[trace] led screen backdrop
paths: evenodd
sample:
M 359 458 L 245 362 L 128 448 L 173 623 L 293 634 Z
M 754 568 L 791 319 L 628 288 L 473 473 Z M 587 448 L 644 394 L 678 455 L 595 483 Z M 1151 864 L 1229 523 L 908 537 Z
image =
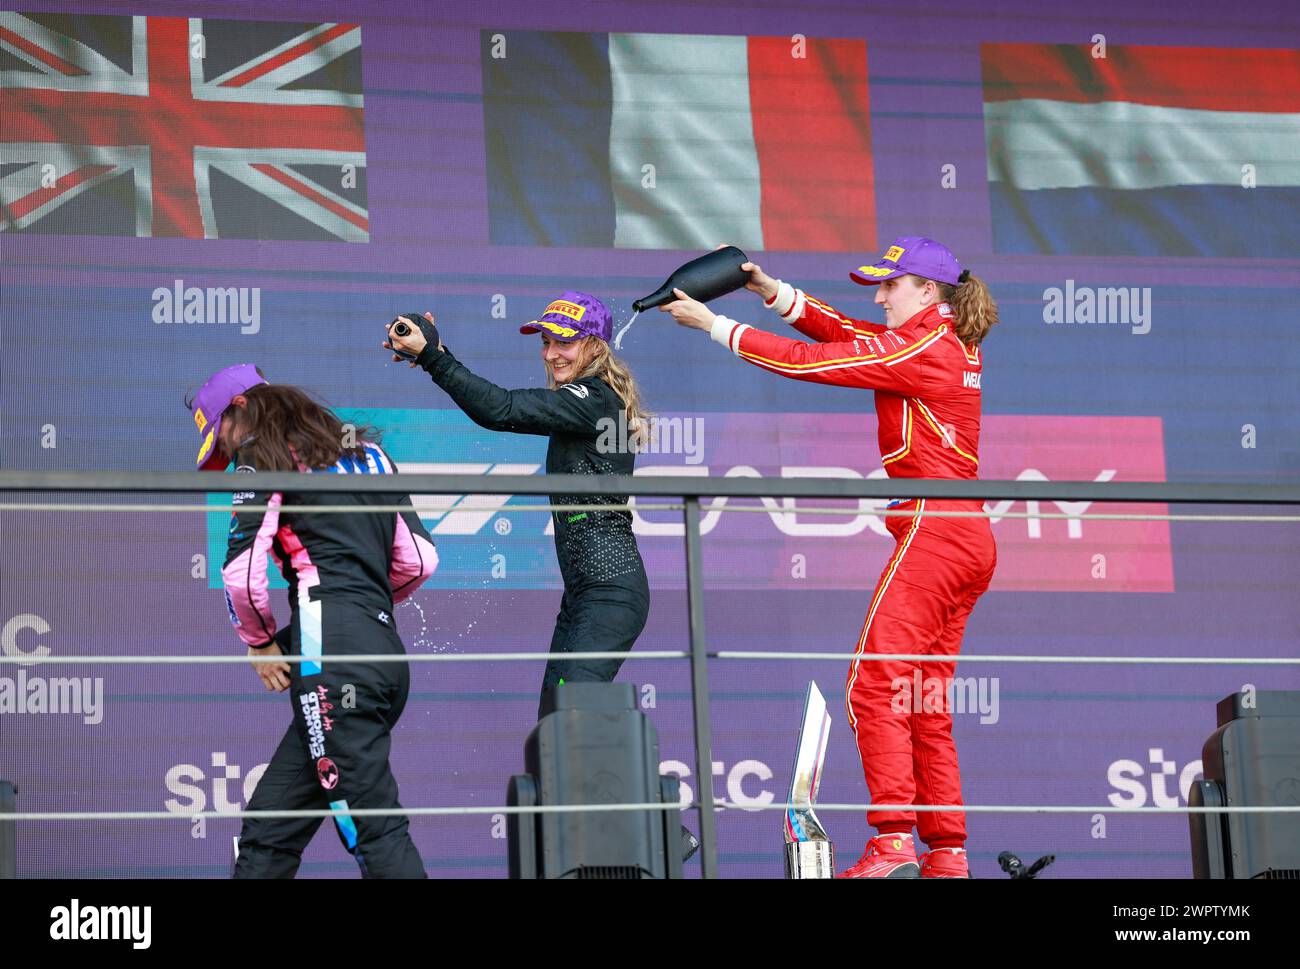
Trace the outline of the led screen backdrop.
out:
M 404 470 L 539 473 L 545 440 L 487 433 L 464 418 L 423 374 L 388 361 L 380 325 L 416 305 L 434 310 L 446 341 L 472 369 L 508 387 L 543 385 L 537 341 L 516 331 L 565 288 L 605 298 L 620 325 L 676 265 L 722 242 L 743 246 L 763 267 L 856 318 L 881 318 L 847 274 L 903 233 L 939 237 L 993 289 L 1002 319 L 984 345 L 982 477 L 1037 480 L 1277 482 L 1300 477 L 1300 323 L 1294 120 L 1300 18 L 1287 2 L 1252 4 L 1225 22 L 1217 5 L 1101 4 L 1095 13 L 1049 12 L 1035 2 L 803 8 L 787 1 L 731 7 L 555 3 L 290 2 L 269 6 L 195 2 L 36 4 L 0 16 L 0 468 L 48 471 L 191 469 L 199 442 L 183 400 L 214 369 L 241 361 L 313 390 L 350 419 L 375 423 Z M 0 673 L 0 768 L 28 810 L 170 810 L 176 822 L 25 825 L 18 840 L 21 875 L 221 877 L 228 869 L 237 821 L 193 822 L 192 813 L 245 806 L 289 716 L 284 697 L 265 694 L 246 666 L 6 666 Z M 1079 518 L 1135 506 L 989 502 L 1001 568 L 967 629 L 966 654 L 1294 656 L 1300 630 L 1296 525 Z M 1240 688 L 1300 689 L 1294 668 L 1005 664 L 967 664 L 954 720 L 969 803 L 1170 806 L 1185 803 L 1218 698 Z M 225 513 L 1 511 L 0 645 L 8 656 L 238 652 L 216 578 Z M 638 473 L 760 477 L 883 477 L 869 395 L 781 380 L 649 312 L 627 334 L 622 348 L 663 431 Z M 806 514 L 809 503 L 772 499 L 705 506 L 706 631 L 711 649 L 847 651 L 856 643 L 873 585 L 892 548 L 878 502 L 840 502 L 843 515 Z M 543 650 L 559 604 L 559 571 L 540 498 L 415 496 L 443 565 L 395 619 L 413 654 Z M 724 876 L 780 877 L 781 816 L 752 809 L 785 797 L 805 684 L 816 678 L 835 717 L 821 798 L 850 803 L 867 797 L 840 699 L 846 662 L 713 662 L 714 775 Z M 394 764 L 405 805 L 500 805 L 534 715 L 541 663 L 416 664 L 409 707 L 396 734 Z M 1093 877 L 1190 874 L 1186 819 L 1076 815 L 970 815 L 973 873 L 994 877 L 998 851 L 1058 855 L 1056 873 Z M 635 523 L 654 593 L 642 651 L 686 646 L 681 515 L 640 504 Z M 632 659 L 622 671 L 660 731 L 662 766 L 696 791 L 686 665 Z M 499 818 L 416 819 L 413 833 L 431 875 L 500 878 L 507 864 Z M 332 835 L 322 834 L 307 852 L 304 875 L 352 875 L 356 868 Z M 844 861 L 855 858 L 868 832 L 862 816 L 823 817 Z M 714 304 L 728 316 L 779 331 L 785 326 L 745 292 Z

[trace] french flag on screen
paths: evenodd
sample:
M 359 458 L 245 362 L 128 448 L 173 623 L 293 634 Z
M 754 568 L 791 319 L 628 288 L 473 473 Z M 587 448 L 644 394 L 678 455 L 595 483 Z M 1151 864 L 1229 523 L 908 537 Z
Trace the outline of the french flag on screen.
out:
M 1283 258 L 1300 258 L 1300 50 L 1111 46 L 1101 58 L 1087 45 L 987 44 L 982 46 L 984 112 L 995 251 L 999 252 L 1110 255 Z
M 861 40 L 626 33 L 484 32 L 481 37 L 491 242 L 504 245 L 700 249 L 726 242 L 750 249 L 857 251 L 875 249 L 876 235 L 865 42 Z

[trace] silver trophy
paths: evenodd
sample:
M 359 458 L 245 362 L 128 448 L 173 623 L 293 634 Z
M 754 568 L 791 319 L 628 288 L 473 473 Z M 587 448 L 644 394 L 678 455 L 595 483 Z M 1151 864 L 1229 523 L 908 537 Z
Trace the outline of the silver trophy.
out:
M 792 879 L 816 879 L 833 877 L 833 845 L 812 809 L 819 787 L 831 722 L 825 700 L 815 682 L 809 681 L 785 820 L 786 853 L 785 857 L 786 877 Z

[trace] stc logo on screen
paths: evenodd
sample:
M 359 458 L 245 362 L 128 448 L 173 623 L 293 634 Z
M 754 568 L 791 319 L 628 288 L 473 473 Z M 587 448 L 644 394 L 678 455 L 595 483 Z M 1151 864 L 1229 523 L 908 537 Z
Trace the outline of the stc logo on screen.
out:
M 709 583 L 713 588 L 858 589 L 870 585 L 895 545 L 886 528 L 885 502 L 773 498 L 741 500 L 706 499 L 700 525 L 711 564 Z M 1116 521 L 1087 516 L 1138 510 L 1136 506 L 1077 502 L 987 502 L 1000 562 L 992 587 L 997 591 L 1172 592 L 1174 580 L 1168 521 Z M 641 454 L 637 476 L 884 479 L 873 414 L 714 413 L 688 416 L 702 426 L 702 454 Z M 979 449 L 982 479 L 1057 481 L 1162 481 L 1165 477 L 1162 424 L 1160 418 L 996 415 L 985 418 Z M 551 515 L 526 508 L 546 504 L 545 498 L 501 495 L 411 495 L 419 514 L 439 545 L 440 567 L 426 587 L 554 588 L 558 580 Z M 494 476 L 540 474 L 545 460 L 546 437 L 486 432 L 455 411 L 378 411 L 344 413 L 384 429 L 384 445 L 403 472 Z M 681 511 L 633 510 L 633 527 L 653 588 L 680 588 L 684 582 L 681 539 L 684 532 Z M 209 553 L 221 560 L 228 518 L 213 514 L 209 519 Z M 1166 505 L 1141 506 L 1154 516 L 1167 513 Z M 836 508 L 835 514 L 808 514 L 817 506 Z M 633 505 L 664 504 L 659 499 L 632 500 Z M 897 478 L 899 497 L 906 497 L 906 481 Z
M 224 751 L 212 751 L 205 759 L 210 760 L 210 768 L 190 763 L 175 764 L 166 771 L 163 783 L 169 796 L 162 802 L 168 812 L 187 816 L 210 810 L 221 813 L 236 813 L 251 801 L 258 783 L 269 765 L 261 762 L 246 772 Z M 721 807 L 731 806 L 753 812 L 772 802 L 776 794 L 766 785 L 773 779 L 773 771 L 765 762 L 755 759 L 740 759 L 729 767 L 722 761 L 712 761 L 712 773 L 715 780 L 715 805 Z M 693 776 L 690 766 L 684 761 L 669 759 L 660 762 L 660 774 L 679 778 L 681 803 L 686 806 L 694 799 L 694 791 L 688 780 Z
M 258 764 L 244 774 L 239 764 L 231 762 L 226 751 L 212 751 L 210 755 L 210 769 L 190 763 L 177 764 L 168 769 L 164 778 L 164 785 L 171 796 L 164 801 L 164 808 L 171 813 L 188 815 L 209 810 L 224 813 L 238 812 L 251 798 L 258 782 L 269 765 L 265 763 Z
M 1115 807 L 1142 807 L 1147 805 L 1149 797 L 1152 806 L 1165 808 L 1178 807 L 1188 802 L 1192 786 L 1203 771 L 1202 761 L 1198 759 L 1187 762 L 1180 768 L 1176 761 L 1165 759 L 1163 748 L 1149 748 L 1147 764 L 1127 758 L 1114 761 L 1107 768 L 1107 779 L 1112 789 L 1107 799 Z

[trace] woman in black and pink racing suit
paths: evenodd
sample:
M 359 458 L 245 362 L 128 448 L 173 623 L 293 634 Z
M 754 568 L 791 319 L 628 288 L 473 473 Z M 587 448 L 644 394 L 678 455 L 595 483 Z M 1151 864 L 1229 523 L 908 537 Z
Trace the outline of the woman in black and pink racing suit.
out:
M 293 718 L 249 802 L 249 811 L 333 808 L 339 837 L 366 877 L 425 878 L 423 863 L 411 839 L 406 815 L 356 817 L 350 810 L 400 807 L 397 784 L 389 764 L 391 733 L 406 704 L 410 671 L 407 662 L 335 663 L 322 660 L 332 654 L 402 655 L 405 651 L 393 617 L 394 605 L 409 597 L 433 573 L 438 559 L 432 542 L 412 508 L 399 514 L 281 511 L 283 505 L 411 506 L 409 496 L 400 493 L 322 494 L 267 492 L 257 487 L 257 473 L 292 471 L 337 474 L 394 474 L 397 470 L 368 427 L 347 435 L 339 418 L 294 386 L 268 384 L 254 366 L 245 364 L 223 369 L 208 380 L 190 404 L 202 441 L 197 463 L 202 470 L 223 470 L 232 463 L 248 477 L 248 489 L 236 493 L 222 575 L 230 618 L 251 656 L 301 655 L 303 662 L 254 664 L 267 690 L 290 693 Z M 322 817 L 278 819 L 246 818 L 242 827 L 234 873 L 237 878 L 293 878 Z M 289 583 L 290 623 L 280 628 L 270 609 L 267 557 L 273 557 Z

